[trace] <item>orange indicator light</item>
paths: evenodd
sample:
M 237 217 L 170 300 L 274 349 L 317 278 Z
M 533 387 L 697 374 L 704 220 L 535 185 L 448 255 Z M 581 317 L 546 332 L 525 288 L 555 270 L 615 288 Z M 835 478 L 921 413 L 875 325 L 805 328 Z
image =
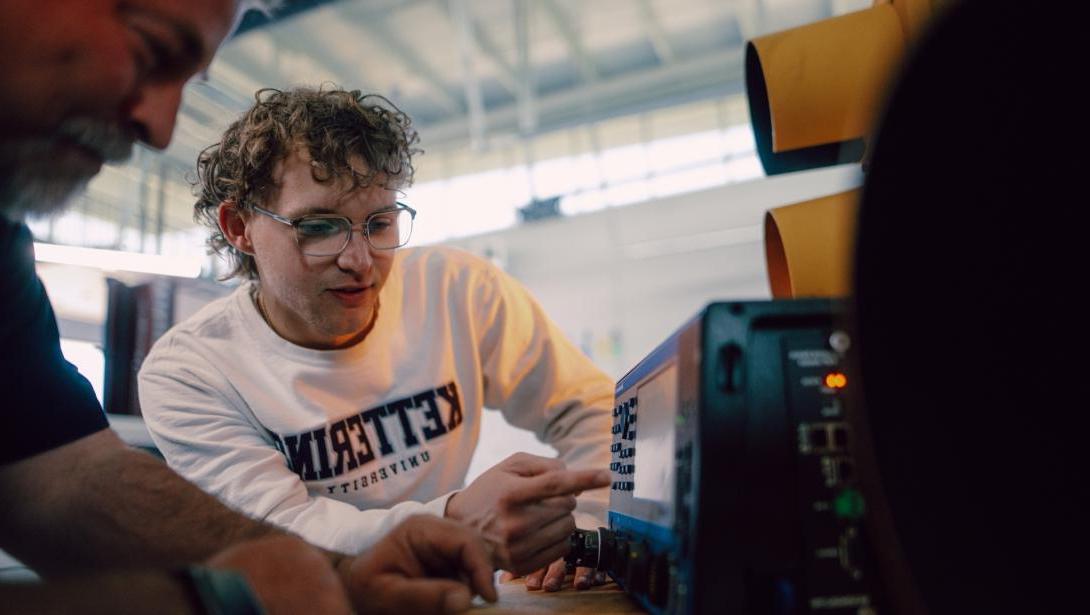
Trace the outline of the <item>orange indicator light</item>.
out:
M 841 389 L 845 387 L 847 383 L 847 378 L 845 374 L 838 372 L 831 372 L 824 377 L 824 384 L 827 388 L 836 389 Z

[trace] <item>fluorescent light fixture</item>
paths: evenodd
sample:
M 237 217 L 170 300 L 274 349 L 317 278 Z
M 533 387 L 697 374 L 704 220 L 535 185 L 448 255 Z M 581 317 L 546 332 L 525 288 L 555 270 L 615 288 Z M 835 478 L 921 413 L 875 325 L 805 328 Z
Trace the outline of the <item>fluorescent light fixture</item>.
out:
M 36 261 L 94 268 L 104 271 L 122 271 L 163 275 L 190 278 L 197 278 L 201 272 L 203 260 L 199 257 L 175 257 L 72 246 L 34 242 Z

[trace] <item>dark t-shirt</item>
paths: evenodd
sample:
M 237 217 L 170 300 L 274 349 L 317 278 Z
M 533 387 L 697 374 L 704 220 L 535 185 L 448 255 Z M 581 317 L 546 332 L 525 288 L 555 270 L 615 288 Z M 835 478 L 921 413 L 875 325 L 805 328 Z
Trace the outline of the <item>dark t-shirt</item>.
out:
M 108 427 L 106 418 L 90 384 L 62 355 L 55 316 L 43 286 L 34 269 L 32 236 L 25 225 L 11 222 L 0 216 L 0 360 L 0 463 L 10 463 L 68 443 Z

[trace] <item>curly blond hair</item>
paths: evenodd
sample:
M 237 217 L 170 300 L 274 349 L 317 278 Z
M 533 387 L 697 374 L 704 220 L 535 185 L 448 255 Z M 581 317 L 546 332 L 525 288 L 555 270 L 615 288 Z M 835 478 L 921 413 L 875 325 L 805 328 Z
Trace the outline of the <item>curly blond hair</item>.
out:
M 422 152 L 416 145 L 419 140 L 410 118 L 385 97 L 346 90 L 304 87 L 287 90 L 263 89 L 255 93 L 255 105 L 228 128 L 220 142 L 203 150 L 198 157 L 196 187 L 198 197 L 193 217 L 211 230 L 208 244 L 212 251 L 225 256 L 232 268 L 225 278 L 240 276 L 256 279 L 258 274 L 253 257 L 238 250 L 227 241 L 218 224 L 218 206 L 229 201 L 243 211 L 260 204 L 275 193 L 277 186 L 273 176 L 276 166 L 298 148 L 306 148 L 312 161 L 312 175 L 319 183 L 331 183 L 347 177 L 349 192 L 379 182 L 388 189 L 400 189 L 411 185 L 414 171 L 411 157 Z M 356 156 L 366 165 L 364 173 L 353 169 L 350 162 Z

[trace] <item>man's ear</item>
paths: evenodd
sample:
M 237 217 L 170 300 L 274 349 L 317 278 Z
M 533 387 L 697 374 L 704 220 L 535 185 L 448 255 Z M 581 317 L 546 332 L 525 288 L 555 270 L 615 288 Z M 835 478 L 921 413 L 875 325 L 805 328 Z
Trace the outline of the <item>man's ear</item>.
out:
M 253 255 L 254 251 L 252 242 L 247 234 L 247 226 L 251 217 L 240 211 L 233 201 L 222 201 L 218 208 L 218 222 L 222 233 L 229 243 L 243 253 Z

